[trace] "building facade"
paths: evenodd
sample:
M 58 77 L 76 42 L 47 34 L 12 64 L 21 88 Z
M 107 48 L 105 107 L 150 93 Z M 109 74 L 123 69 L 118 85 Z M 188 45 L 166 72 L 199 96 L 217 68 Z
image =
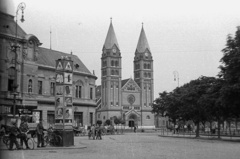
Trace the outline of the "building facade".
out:
M 75 55 L 49 49 L 41 47 L 41 43 L 37 37 L 31 34 L 27 34 L 14 20 L 14 16 L 10 15 L 6 13 L 0 12 L 0 57 L 0 113 L 7 119 L 13 116 L 13 106 L 14 98 L 13 94 L 14 90 L 14 82 L 16 78 L 17 80 L 16 111 L 16 117 L 19 117 L 23 115 L 27 115 L 31 117 L 29 122 L 36 123 L 41 119 L 43 119 L 43 123 L 47 126 L 54 123 L 55 115 L 55 65 L 56 60 L 60 59 L 67 56 L 73 60 L 74 67 L 73 70 L 73 104 L 74 118 L 73 125 L 90 125 L 95 123 L 95 111 L 96 107 L 95 90 L 95 82 L 97 78 L 94 74 L 90 72 L 80 59 Z M 18 46 L 16 51 L 12 49 L 13 44 Z
M 133 69 L 134 78 L 122 79 L 122 55 L 120 49 L 114 30 L 113 26 L 111 21 L 109 28 L 104 45 L 103 45 L 101 61 L 101 86 L 97 86 L 97 96 L 98 100 L 97 102 L 96 119 L 104 122 L 108 119 L 112 120 L 115 118 L 122 118 L 125 122 L 125 126 L 133 127 L 134 126 L 145 128 L 154 128 L 154 116 L 151 112 L 151 104 L 154 98 L 153 95 L 154 91 L 153 74 L 153 59 L 152 55 L 146 36 L 145 32 L 143 27 L 142 27 L 140 35 L 135 53 L 135 56 L 133 60 L 134 70 Z

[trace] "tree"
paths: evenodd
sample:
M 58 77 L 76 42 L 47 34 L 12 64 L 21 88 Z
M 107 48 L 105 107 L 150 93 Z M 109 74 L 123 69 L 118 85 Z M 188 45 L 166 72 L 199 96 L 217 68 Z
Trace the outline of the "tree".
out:
M 209 111 L 209 107 L 205 104 L 203 104 L 203 97 L 211 86 L 215 80 L 215 78 L 213 77 L 208 77 L 202 76 L 197 79 L 193 80 L 179 88 L 180 90 L 180 98 L 179 107 L 180 105 L 179 112 L 178 111 L 179 115 L 183 120 L 192 120 L 195 124 L 197 126 L 196 133 L 196 137 L 199 137 L 199 134 L 200 122 L 204 122 L 208 121 L 210 115 Z
M 224 80 L 224 84 L 221 90 L 221 101 L 223 105 L 228 106 L 229 106 L 230 117 L 240 118 L 240 106 L 239 108 L 240 103 L 240 52 L 240 27 L 238 27 L 238 29 L 235 34 L 235 38 L 228 34 L 226 46 L 222 51 L 223 53 L 223 56 L 220 61 L 223 63 L 220 67 L 221 70 L 218 76 Z
M 112 120 L 108 119 L 105 121 L 105 125 L 109 125 L 107 126 L 111 125 L 111 121 Z
M 168 93 L 165 91 L 163 93 L 159 93 L 159 98 L 156 98 L 153 103 L 152 106 L 152 113 L 155 113 L 153 114 L 164 116 L 164 112 L 165 114 L 167 107 L 167 103 L 166 105 L 167 101 L 166 102 Z
M 101 120 L 97 120 L 96 124 L 97 123 L 100 127 L 102 123 L 102 121 Z

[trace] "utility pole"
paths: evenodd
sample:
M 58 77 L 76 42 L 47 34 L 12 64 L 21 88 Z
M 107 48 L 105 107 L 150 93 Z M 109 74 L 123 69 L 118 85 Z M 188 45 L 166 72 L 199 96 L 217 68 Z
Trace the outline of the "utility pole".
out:
M 15 75 L 14 75 L 15 77 L 13 85 L 13 93 L 14 97 L 13 102 L 13 116 L 15 119 L 16 111 L 16 97 L 18 93 L 17 92 L 18 85 L 17 78 L 17 61 L 18 57 L 17 55 L 17 51 L 20 47 L 17 41 L 18 35 L 17 31 L 18 27 L 17 22 L 18 24 L 18 17 L 17 19 L 18 11 L 20 10 L 22 11 L 22 15 L 20 21 L 22 22 L 26 21 L 24 19 L 24 10 L 26 7 L 25 2 L 24 4 L 23 2 L 19 4 L 17 8 L 16 15 L 16 20 L 15 41 L 13 45 L 12 44 L 11 49 L 15 54 L 14 64 L 15 70 Z

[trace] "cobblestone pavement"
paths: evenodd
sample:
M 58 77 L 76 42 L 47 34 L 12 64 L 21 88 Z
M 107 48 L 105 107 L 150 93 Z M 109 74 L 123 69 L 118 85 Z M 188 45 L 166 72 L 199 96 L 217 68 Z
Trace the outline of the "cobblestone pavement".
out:
M 11 151 L 5 150 L 1 150 L 1 159 L 108 159 L 106 158 L 113 159 L 240 159 L 240 142 L 233 142 L 217 140 L 196 139 L 190 138 L 179 138 L 163 137 L 159 136 L 159 133 L 127 133 L 123 135 L 111 135 L 103 136 L 103 140 L 88 140 L 87 136 L 81 137 L 75 137 L 75 146 L 67 148 L 59 148 L 53 149 L 49 148 L 30 150 Z

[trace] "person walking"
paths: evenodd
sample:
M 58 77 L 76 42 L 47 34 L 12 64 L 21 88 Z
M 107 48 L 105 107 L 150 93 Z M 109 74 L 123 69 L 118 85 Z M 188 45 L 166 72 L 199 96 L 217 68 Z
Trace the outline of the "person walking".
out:
M 28 125 L 25 119 L 22 119 L 21 122 L 19 129 L 20 129 L 20 133 L 19 138 L 20 136 L 20 142 L 22 148 L 23 146 L 23 141 L 25 143 L 26 149 L 30 149 L 27 142 L 27 133 L 29 130 Z
M 91 129 L 93 140 L 95 140 L 95 136 L 96 132 L 94 131 L 96 131 L 94 123 L 91 128 Z
M 134 133 L 136 133 L 136 126 L 134 126 Z
M 20 150 L 21 148 L 18 143 L 17 140 L 17 136 L 20 132 L 19 127 L 18 129 L 16 121 L 12 121 L 12 126 L 10 127 L 10 131 L 9 135 L 10 143 L 9 150 L 13 150 L 13 144 L 15 144 L 17 149 Z
M 43 139 L 44 135 L 44 132 L 43 134 L 44 128 L 42 122 L 42 120 L 40 120 L 38 124 L 36 129 L 38 142 L 37 144 L 37 148 L 38 146 L 39 148 L 41 143 L 41 147 L 45 147 L 44 142 L 44 137 Z

